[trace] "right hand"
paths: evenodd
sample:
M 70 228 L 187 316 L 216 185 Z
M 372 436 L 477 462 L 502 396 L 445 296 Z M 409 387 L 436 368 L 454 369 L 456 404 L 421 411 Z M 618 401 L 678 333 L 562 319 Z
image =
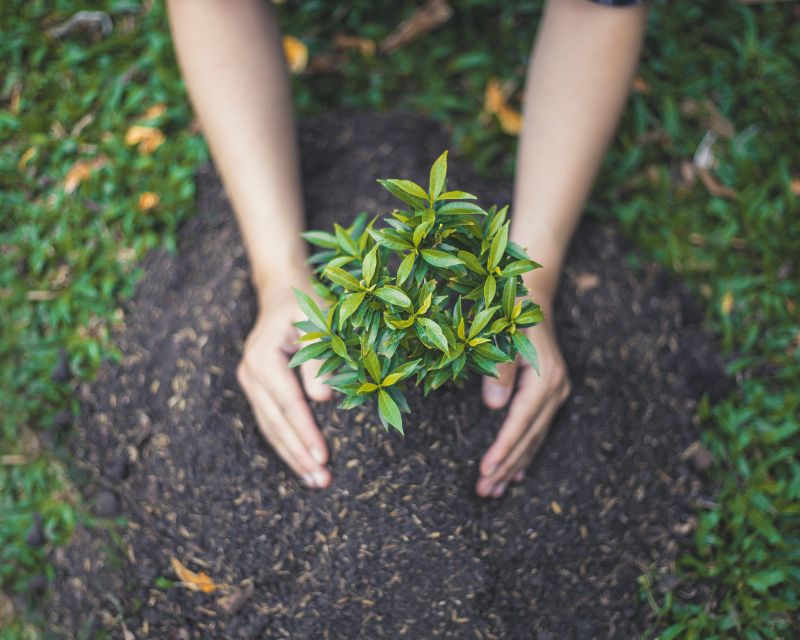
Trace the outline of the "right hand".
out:
M 324 488 L 331 483 L 331 475 L 326 466 L 328 455 L 326 443 L 315 422 L 300 385 L 292 370 L 288 366 L 289 356 L 300 347 L 294 341 L 300 334 L 292 323 L 305 318 L 297 302 L 289 282 L 299 289 L 307 289 L 306 278 L 288 278 L 283 282 L 273 284 L 259 291 L 260 309 L 255 323 L 245 342 L 242 357 L 237 369 L 237 378 L 248 399 L 262 434 L 284 461 L 309 487 Z M 320 361 L 310 361 L 301 366 L 303 385 L 309 398 L 316 401 L 325 401 L 331 398 L 331 389 L 316 377 L 320 365 Z

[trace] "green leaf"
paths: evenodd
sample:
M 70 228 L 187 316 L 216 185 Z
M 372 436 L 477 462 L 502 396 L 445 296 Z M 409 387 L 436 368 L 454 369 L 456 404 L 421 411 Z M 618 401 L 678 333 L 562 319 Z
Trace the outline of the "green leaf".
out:
M 443 193 L 438 196 L 438 200 L 473 200 L 477 199 L 477 197 L 469 193 L 462 191 L 454 190 Z
M 351 294 L 344 297 L 339 309 L 339 326 L 340 332 L 344 325 L 345 321 L 355 313 L 365 298 L 366 292 L 362 291 L 360 292 Z
M 358 280 L 348 272 L 338 267 L 329 267 L 324 268 L 323 274 L 333 282 L 350 291 L 360 291 L 362 288 Z
M 370 393 L 375 391 L 379 388 L 377 384 L 367 382 L 362 384 L 357 391 L 358 394 Z
M 326 342 L 317 342 L 306 346 L 296 352 L 289 363 L 289 367 L 296 367 L 311 359 L 320 359 L 322 355 L 329 351 L 330 344 Z
M 328 329 L 325 315 L 313 299 L 305 293 L 293 287 L 295 296 L 302 310 L 309 319 L 312 322 L 323 331 L 327 332 Z
M 436 200 L 444 187 L 447 171 L 447 158 L 448 152 L 446 149 L 437 159 L 433 164 L 430 172 L 429 183 L 429 192 L 431 201 Z
M 347 231 L 338 224 L 334 224 L 337 243 L 344 252 L 352 256 L 358 256 L 359 254 L 358 247 Z
M 378 183 L 386 189 L 393 195 L 415 209 L 423 209 L 427 205 L 428 197 L 424 190 L 413 182 L 406 180 L 397 180 L 391 179 L 389 180 L 378 180 Z M 415 195 L 417 193 L 415 186 L 423 195 Z
M 413 245 L 409 242 L 402 238 L 395 232 L 386 229 L 380 230 L 376 230 L 370 229 L 369 232 L 375 241 L 379 244 L 395 251 L 410 250 L 414 249 Z
M 418 224 L 413 233 L 413 243 L 415 247 L 418 247 L 420 243 L 425 236 L 429 230 L 429 226 L 427 222 L 423 221 Z
M 518 276 L 541 266 L 531 260 L 519 260 L 512 262 L 502 269 L 502 273 L 504 277 Z
M 434 321 L 428 318 L 419 317 L 416 322 L 421 326 L 422 326 L 430 342 L 445 353 L 449 350 L 449 346 L 441 327 Z
M 379 247 L 377 244 L 372 250 L 368 252 L 363 261 L 362 266 L 362 275 L 368 286 L 372 283 L 377 267 L 377 251 Z
M 520 314 L 516 320 L 517 325 L 526 326 L 542 322 L 544 318 L 542 308 L 537 306 L 538 307 Z
M 400 285 L 404 283 L 412 272 L 416 256 L 414 253 L 409 253 L 402 261 L 398 269 L 396 279 L 396 284 Z
M 749 586 L 760 593 L 765 593 L 772 587 L 784 581 L 786 577 L 786 572 L 782 569 L 772 569 L 756 573 L 748 577 L 746 581 Z
M 507 278 L 503 287 L 502 304 L 503 310 L 505 317 L 510 319 L 513 310 L 516 297 L 516 278 Z
M 322 231 L 311 230 L 301 233 L 301 236 L 310 243 L 317 246 L 329 249 L 336 249 L 338 245 L 335 236 L 329 233 Z
M 489 270 L 491 271 L 498 266 L 504 254 L 507 244 L 510 221 L 507 221 L 495 236 L 492 243 L 489 255 Z
M 443 251 L 431 249 L 423 249 L 420 253 L 424 260 L 433 266 L 444 268 L 452 267 L 458 265 L 463 264 L 462 260 Z
M 528 338 L 523 332 L 517 331 L 512 336 L 513 343 L 519 352 L 531 365 L 538 375 L 541 375 L 539 367 L 538 356 L 537 351 Z
M 381 373 L 381 367 L 377 356 L 374 351 L 371 349 L 364 354 L 363 359 L 364 364 L 369 374 L 376 383 L 380 382 L 382 378 Z
M 470 340 L 478 335 L 489 322 L 499 307 L 497 306 L 493 306 L 478 313 L 473 320 L 467 337 Z
M 473 203 L 467 202 L 451 202 L 440 207 L 435 211 L 439 215 L 479 215 L 486 216 L 487 212 L 479 206 Z
M 408 308 L 411 304 L 411 300 L 403 290 L 395 286 L 388 285 L 374 290 L 374 295 L 380 299 L 388 303 L 405 308 Z
M 391 386 L 400 380 L 414 373 L 414 372 L 421 361 L 421 359 L 417 359 L 406 363 L 397 368 L 383 379 L 381 385 L 385 387 Z
M 330 335 L 331 344 L 331 348 L 336 354 L 349 361 L 350 359 L 346 346 L 344 342 L 339 336 L 335 335 Z
M 485 304 L 488 308 L 494 298 L 496 290 L 496 280 L 492 275 L 488 275 L 484 283 L 484 298 Z
M 486 275 L 486 270 L 476 256 L 466 251 L 458 251 L 457 254 L 458 258 L 463 262 L 468 269 L 480 275 Z
M 383 420 L 398 430 L 403 435 L 403 430 L 401 413 L 396 403 L 389 394 L 381 388 L 378 392 L 378 405 L 379 413 Z

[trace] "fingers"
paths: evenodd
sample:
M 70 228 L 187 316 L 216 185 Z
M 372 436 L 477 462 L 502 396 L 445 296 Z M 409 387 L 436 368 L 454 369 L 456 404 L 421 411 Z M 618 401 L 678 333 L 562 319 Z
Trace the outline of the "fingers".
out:
M 483 380 L 482 395 L 484 403 L 490 408 L 495 409 L 501 409 L 506 405 L 512 395 L 516 371 L 516 364 L 512 362 L 510 363 L 502 363 L 497 366 L 499 377 L 484 376 Z
M 243 362 L 238 372 L 239 381 L 246 393 L 256 416 L 261 431 L 264 436 L 292 469 L 310 486 L 325 487 L 330 484 L 330 473 L 324 466 L 328 459 L 327 447 L 302 393 L 299 383 L 282 359 L 275 361 L 271 357 L 269 362 L 260 363 L 259 369 L 267 372 L 267 376 L 254 371 L 252 367 Z
M 322 402 L 329 401 L 332 395 L 331 389 L 321 378 L 317 377 L 320 368 L 323 363 L 321 360 L 311 360 L 301 365 L 300 370 L 304 388 L 308 397 L 315 401 Z

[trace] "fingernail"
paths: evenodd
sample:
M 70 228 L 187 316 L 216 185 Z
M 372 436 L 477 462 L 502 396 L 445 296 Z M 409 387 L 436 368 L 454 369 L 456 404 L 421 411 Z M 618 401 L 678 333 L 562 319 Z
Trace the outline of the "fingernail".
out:
M 317 471 L 313 473 L 313 476 L 315 480 L 318 487 L 323 487 L 325 483 L 326 479 L 325 475 L 322 471 Z
M 311 473 L 307 473 L 303 475 L 303 479 L 307 486 L 311 487 L 315 487 L 315 483 L 314 478 Z
M 492 491 L 492 496 L 495 497 L 499 497 L 502 495 L 506 488 L 506 482 L 501 482 L 501 483 L 495 486 Z
M 316 447 L 311 447 L 310 450 L 311 457 L 320 465 L 324 464 L 324 456 L 321 450 Z

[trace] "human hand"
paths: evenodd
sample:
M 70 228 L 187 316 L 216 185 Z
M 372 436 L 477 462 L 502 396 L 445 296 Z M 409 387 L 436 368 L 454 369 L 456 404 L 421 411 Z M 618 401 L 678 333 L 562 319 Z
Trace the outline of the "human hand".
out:
M 546 313 L 544 322 L 525 330 L 538 353 L 541 374 L 541 378 L 526 360 L 518 363 L 505 363 L 498 366 L 499 378 L 485 376 L 483 382 L 483 401 L 489 408 L 498 409 L 504 407 L 513 394 L 515 378 L 518 372 L 519 383 L 507 416 L 494 442 L 485 453 L 479 466 L 481 475 L 475 486 L 476 494 L 485 497 L 501 497 L 510 481 L 520 482 L 523 478 L 525 470 L 542 444 L 555 414 L 571 392 L 571 384 L 564 359 L 558 346 L 551 313 Z
M 330 484 L 331 476 L 325 465 L 328 459 L 326 443 L 314 420 L 299 383 L 288 365 L 289 356 L 299 348 L 294 341 L 299 334 L 292 323 L 304 318 L 292 290 L 292 284 L 299 289 L 306 288 L 306 280 L 298 276 L 259 290 L 260 309 L 257 319 L 245 342 L 242 357 L 237 370 L 237 378 L 248 399 L 262 434 L 286 463 L 309 487 L 324 488 Z M 310 361 L 301 366 L 301 375 L 306 393 L 312 400 L 325 401 L 331 398 L 331 389 L 316 377 L 320 365 L 320 361 Z

